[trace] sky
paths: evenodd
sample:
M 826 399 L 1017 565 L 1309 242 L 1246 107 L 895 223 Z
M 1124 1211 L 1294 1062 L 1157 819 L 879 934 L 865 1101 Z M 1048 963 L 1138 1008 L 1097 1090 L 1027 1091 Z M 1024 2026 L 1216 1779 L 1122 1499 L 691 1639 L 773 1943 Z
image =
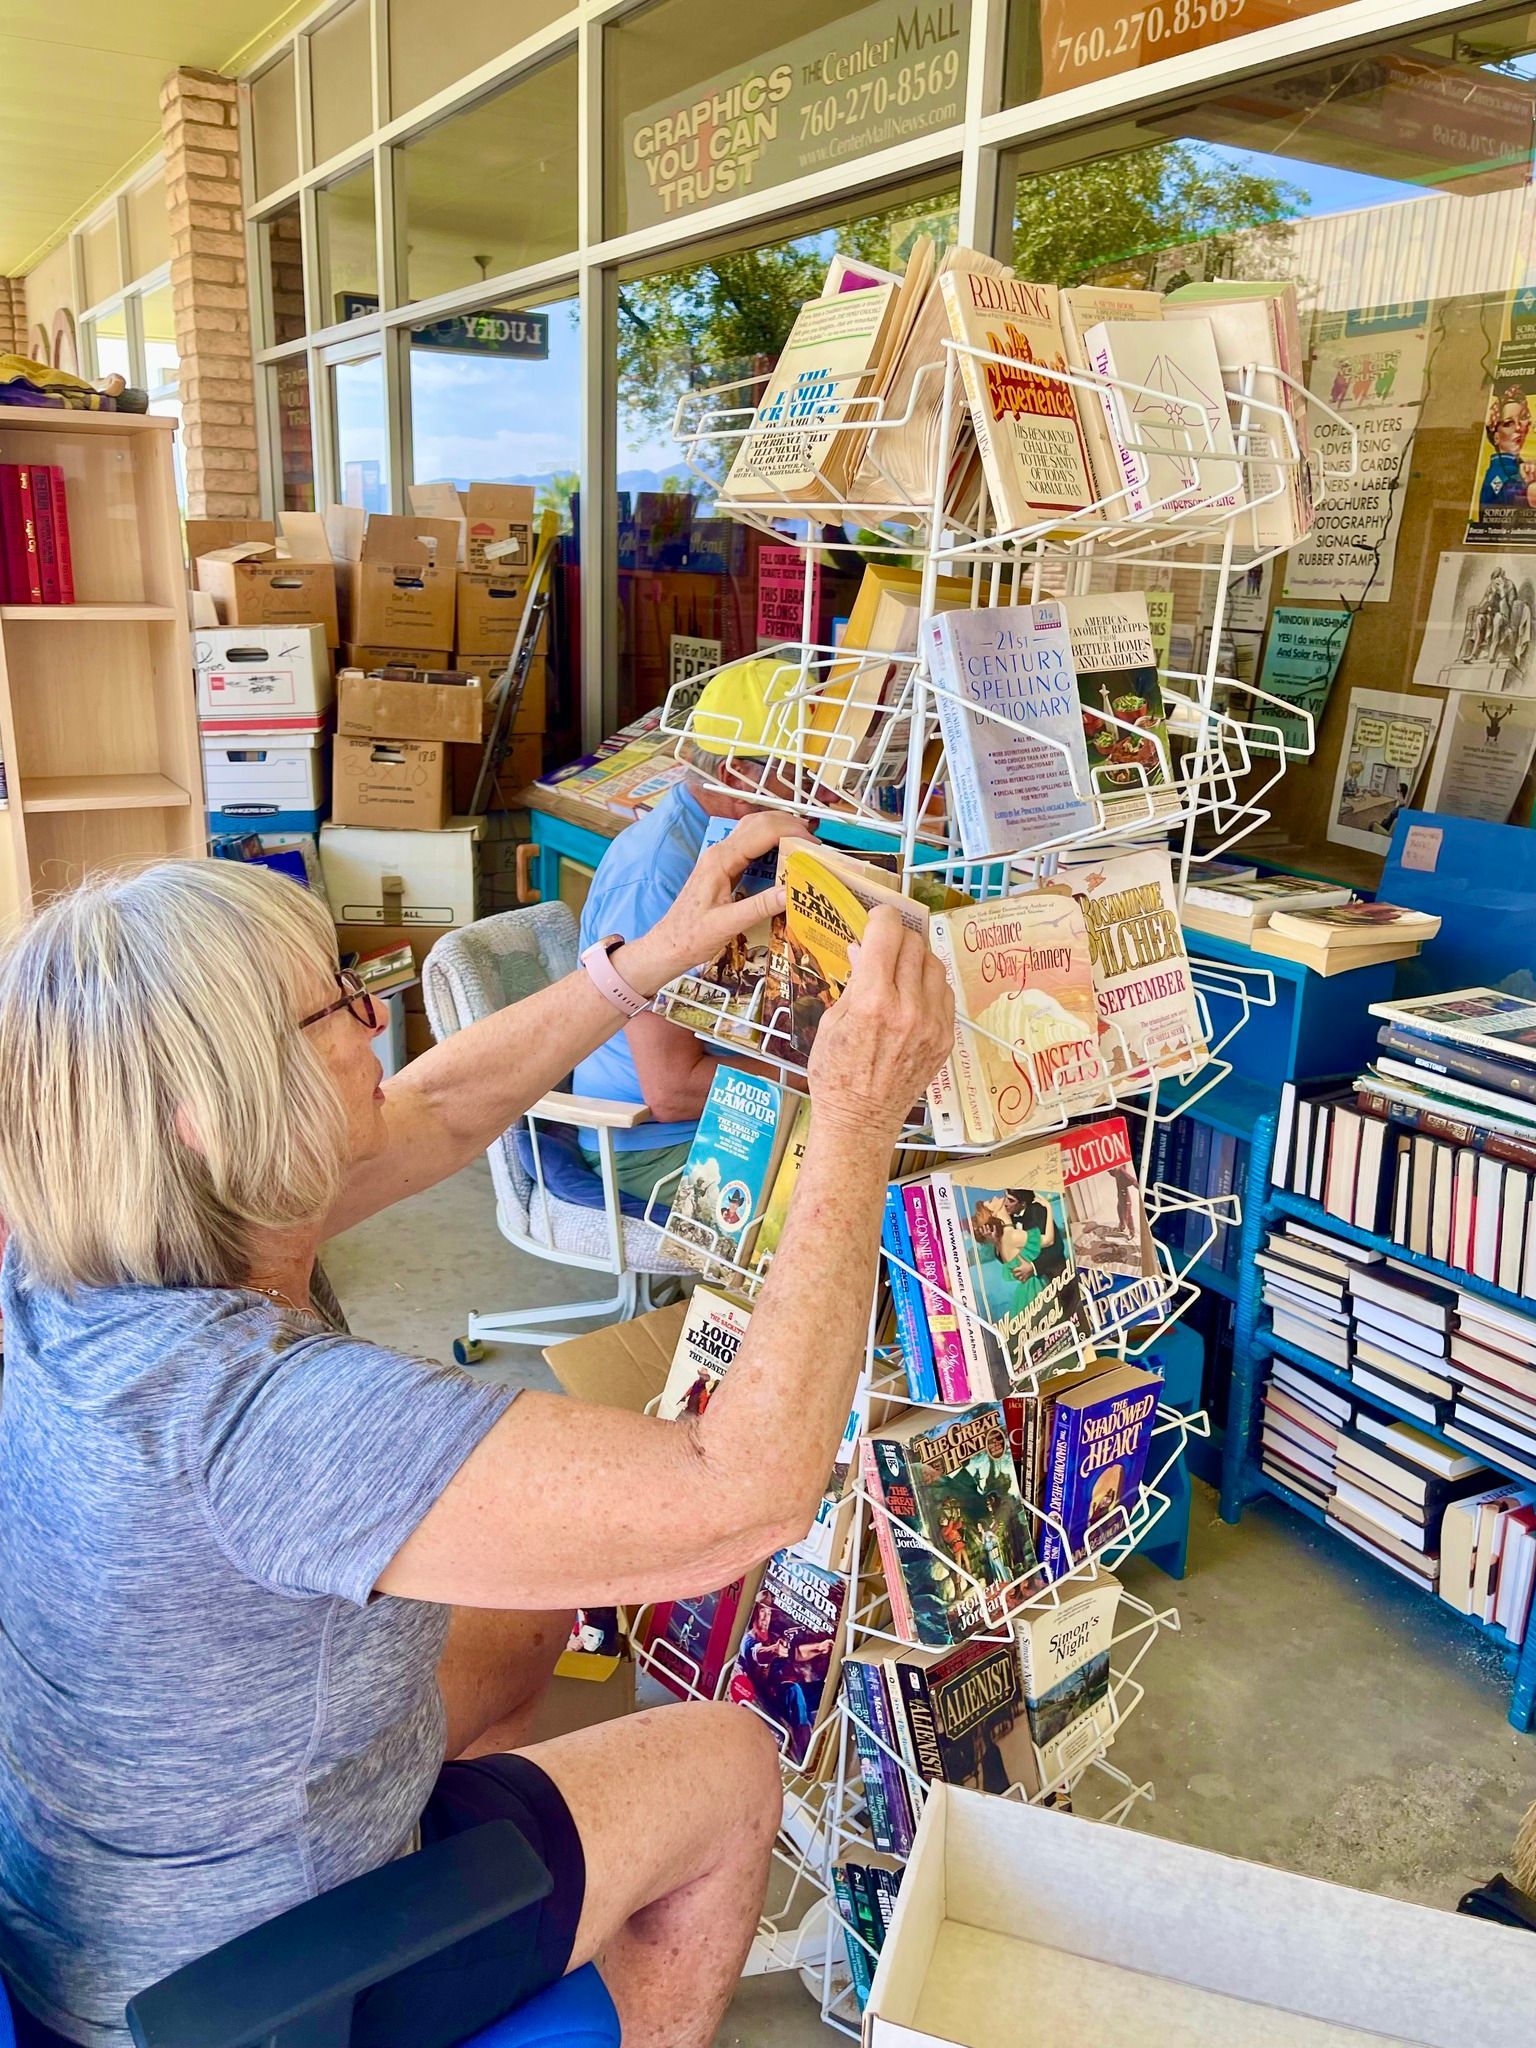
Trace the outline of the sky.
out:
M 580 423 L 579 330 L 575 299 L 550 306 L 550 360 L 539 363 L 417 352 L 411 360 L 415 475 L 418 480 L 539 476 L 578 468 Z M 1223 148 L 1216 152 L 1236 165 L 1301 186 L 1310 196 L 1302 212 L 1313 216 L 1421 196 L 1422 188 L 1287 158 Z M 369 371 L 359 367 L 336 397 L 341 460 L 383 461 L 382 380 L 376 362 Z M 647 424 L 621 413 L 617 469 L 678 470 L 679 450 Z

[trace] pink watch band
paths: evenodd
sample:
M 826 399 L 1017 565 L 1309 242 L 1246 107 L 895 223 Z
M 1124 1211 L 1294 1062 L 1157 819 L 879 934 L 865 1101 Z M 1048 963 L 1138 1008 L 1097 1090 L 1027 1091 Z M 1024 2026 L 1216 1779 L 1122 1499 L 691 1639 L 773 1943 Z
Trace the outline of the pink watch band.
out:
M 612 961 L 611 954 L 626 942 L 622 935 L 615 934 L 604 937 L 587 948 L 580 956 L 580 963 L 601 995 L 627 1017 L 636 1016 L 652 1008 L 651 999 L 642 996 L 619 974 Z

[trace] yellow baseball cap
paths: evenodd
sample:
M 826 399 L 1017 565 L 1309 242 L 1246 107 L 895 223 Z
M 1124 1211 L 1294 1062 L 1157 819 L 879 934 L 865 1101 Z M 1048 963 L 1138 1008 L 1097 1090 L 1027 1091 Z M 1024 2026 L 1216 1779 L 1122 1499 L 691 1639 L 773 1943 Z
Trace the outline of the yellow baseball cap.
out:
M 797 664 L 770 656 L 755 656 L 731 664 L 718 671 L 705 686 L 689 717 L 689 737 L 708 752 L 758 759 L 772 758 L 794 752 L 796 710 L 786 702 L 804 686 Z

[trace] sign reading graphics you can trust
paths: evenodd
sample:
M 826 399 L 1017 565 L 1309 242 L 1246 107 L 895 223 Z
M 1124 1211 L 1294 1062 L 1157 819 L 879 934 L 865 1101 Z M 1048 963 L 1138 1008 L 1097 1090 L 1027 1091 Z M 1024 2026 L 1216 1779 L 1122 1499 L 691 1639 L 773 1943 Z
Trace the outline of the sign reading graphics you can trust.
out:
M 930 5 L 879 0 L 826 28 L 796 39 L 750 65 L 717 75 L 627 119 L 623 130 L 628 230 L 648 226 L 814 171 L 854 159 L 961 120 L 970 0 L 930 0 Z

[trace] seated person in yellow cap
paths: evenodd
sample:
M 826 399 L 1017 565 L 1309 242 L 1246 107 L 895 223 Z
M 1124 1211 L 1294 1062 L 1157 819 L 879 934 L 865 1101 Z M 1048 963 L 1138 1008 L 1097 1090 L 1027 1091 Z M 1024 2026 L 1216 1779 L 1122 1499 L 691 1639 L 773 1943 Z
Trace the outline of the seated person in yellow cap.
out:
M 753 800 L 760 787 L 773 788 L 777 772 L 769 765 L 776 722 L 774 697 L 797 683 L 796 673 L 771 658 L 753 658 L 722 669 L 705 685 L 677 753 L 695 769 L 609 845 L 594 876 L 580 921 L 581 950 L 608 936 L 638 937 L 670 909 L 694 868 L 712 818 L 735 821 L 768 807 Z M 645 1012 L 575 1068 L 575 1094 L 647 1105 L 653 1121 L 614 1133 L 618 1185 L 627 1193 L 646 1201 L 658 1181 L 682 1168 L 719 1061 L 693 1033 L 653 1012 Z M 597 1144 L 583 1135 L 583 1148 L 596 1168 Z M 751 1067 L 751 1060 L 733 1056 L 732 1065 Z

